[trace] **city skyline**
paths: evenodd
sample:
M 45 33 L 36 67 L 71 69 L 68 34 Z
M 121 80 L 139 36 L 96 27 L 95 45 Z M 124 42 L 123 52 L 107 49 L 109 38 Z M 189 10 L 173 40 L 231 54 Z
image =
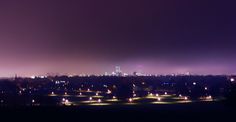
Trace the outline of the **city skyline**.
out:
M 208 73 L 210 74 L 204 73 L 206 74 L 193 72 L 185 71 L 181 71 L 169 73 L 157 73 L 143 72 L 145 71 L 138 69 L 140 70 L 135 70 L 128 72 L 122 69 L 123 68 L 119 66 L 115 66 L 114 65 L 113 70 L 106 71 L 97 73 L 93 73 L 89 72 L 88 73 L 84 72 L 80 73 L 73 73 L 65 72 L 67 73 L 54 72 L 50 72 L 38 74 L 23 75 L 19 74 L 13 74 L 9 76 L 0 76 L 0 78 L 14 78 L 20 77 L 25 78 L 23 77 L 28 78 L 26 77 L 34 79 L 35 78 L 45 78 L 49 76 L 50 77 L 60 76 L 77 77 L 87 77 L 94 76 L 98 77 L 102 76 L 116 76 L 120 77 L 133 76 L 157 76 L 155 77 L 162 76 L 211 76 L 219 76 L 217 75 L 226 76 L 235 76 L 235 74 L 228 74 L 222 73 L 216 74 Z

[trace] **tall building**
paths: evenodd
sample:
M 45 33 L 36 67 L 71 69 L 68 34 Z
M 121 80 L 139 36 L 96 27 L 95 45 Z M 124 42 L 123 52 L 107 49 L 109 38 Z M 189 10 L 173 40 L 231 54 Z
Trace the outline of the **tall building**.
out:
M 120 66 L 116 66 L 115 68 L 115 72 L 117 76 L 122 76 L 122 72 Z

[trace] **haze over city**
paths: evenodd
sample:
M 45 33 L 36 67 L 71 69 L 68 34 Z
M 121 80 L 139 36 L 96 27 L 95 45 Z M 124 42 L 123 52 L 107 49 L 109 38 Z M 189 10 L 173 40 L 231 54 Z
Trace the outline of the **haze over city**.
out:
M 20 122 L 35 121 L 96 122 L 116 121 L 121 122 L 136 122 L 140 121 L 149 122 L 186 122 L 212 122 L 236 122 L 236 55 L 236 11 L 236 0 L 0 0 L 0 110 L 1 120 Z
M 124 72 L 131 73 L 135 71 L 147 73 L 158 74 L 182 73 L 189 72 L 197 74 L 236 74 L 235 44 L 236 20 L 234 4 L 228 1 L 222 2 L 218 0 L 212 1 L 208 1 L 204 0 L 196 1 L 183 0 L 179 1 L 141 0 L 121 0 L 117 1 L 103 0 L 72 0 L 68 1 L 64 0 L 37 0 L 33 1 L 29 0 L 20 1 L 14 0 L 1 0 L 0 3 L 0 59 L 0 71 L 1 77 L 8 77 L 17 74 L 20 76 L 26 76 L 46 74 L 51 72 L 58 73 L 81 74 L 79 73 L 94 74 L 102 74 L 105 72 L 112 72 L 115 66 L 120 66 Z

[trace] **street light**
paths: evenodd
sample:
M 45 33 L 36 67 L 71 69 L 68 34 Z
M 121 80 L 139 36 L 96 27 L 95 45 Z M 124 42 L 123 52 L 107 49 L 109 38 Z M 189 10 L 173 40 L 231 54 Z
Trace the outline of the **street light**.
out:
M 233 78 L 231 78 L 230 81 L 233 82 L 236 80 Z
M 98 99 L 98 102 L 101 103 L 101 99 Z
M 131 98 L 129 98 L 129 102 L 132 102 L 134 100 Z

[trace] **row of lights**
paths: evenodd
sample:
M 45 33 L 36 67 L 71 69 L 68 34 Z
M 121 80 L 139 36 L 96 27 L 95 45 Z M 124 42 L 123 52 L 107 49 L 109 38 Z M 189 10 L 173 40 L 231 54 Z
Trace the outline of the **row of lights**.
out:
M 158 101 L 161 101 L 161 98 L 157 96 L 159 96 L 159 94 L 155 94 L 155 96 L 156 96 Z M 66 103 L 68 103 L 68 100 L 64 98 L 63 99 L 62 101 Z M 133 102 L 133 99 L 131 98 L 128 99 L 129 102 Z M 90 102 L 92 100 L 94 99 L 91 97 L 89 97 Z M 96 101 L 100 103 L 101 101 L 101 99 L 99 99 Z M 188 100 L 188 97 L 184 97 L 185 100 Z M 163 93 L 166 95 L 168 95 L 168 93 L 166 92 Z M 97 91 L 96 94 L 97 97 L 99 95 Z M 148 94 L 152 96 L 153 96 L 153 93 Z M 116 99 L 116 97 L 114 96 L 111 98 Z M 108 93 L 111 93 L 110 89 L 109 91 L 108 89 Z M 136 95 L 137 94 L 133 94 L 134 98 Z M 82 95 L 81 91 L 79 94 L 80 95 Z M 180 97 L 182 97 L 181 93 L 179 96 Z M 65 92 L 65 95 L 67 95 L 67 92 Z M 51 93 L 54 94 L 54 92 Z
M 92 101 L 94 99 L 91 97 L 89 97 L 89 100 Z M 97 102 L 100 103 L 101 103 L 101 99 L 98 99 Z M 116 96 L 114 96 L 111 98 L 116 99 Z
M 109 90 L 108 89 L 107 94 L 111 94 L 112 92 Z M 55 95 L 55 93 L 53 92 L 51 92 L 51 95 Z M 98 96 L 99 94 L 97 91 L 95 95 Z M 67 91 L 66 93 L 65 91 L 64 95 L 68 95 Z M 81 91 L 79 94 L 80 95 L 82 95 Z M 20 93 L 21 93 L 21 92 L 20 91 Z
M 160 95 L 157 93 L 154 95 L 158 97 Z M 164 92 L 164 95 L 168 95 L 168 93 L 166 92 Z M 149 93 L 150 96 L 153 96 L 153 93 Z

